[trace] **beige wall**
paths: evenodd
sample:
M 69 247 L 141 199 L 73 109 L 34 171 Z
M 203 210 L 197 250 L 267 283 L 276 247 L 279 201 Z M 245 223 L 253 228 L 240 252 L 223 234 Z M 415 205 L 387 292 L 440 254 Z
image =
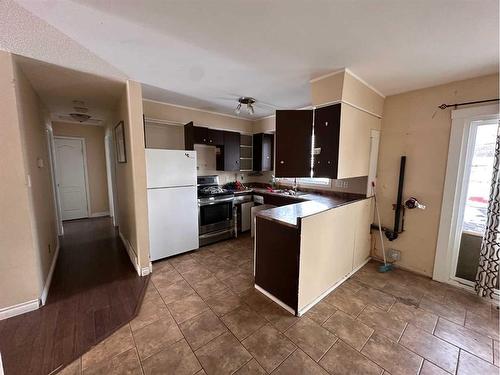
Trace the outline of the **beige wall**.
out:
M 104 141 L 105 129 L 99 126 L 77 124 L 73 123 L 53 122 L 52 125 L 54 136 L 79 137 L 85 139 L 86 149 L 87 164 L 91 214 L 100 214 L 109 212 L 108 192 Z
M 38 284 L 43 287 L 55 254 L 57 243 L 57 222 L 55 214 L 55 204 L 53 194 L 46 126 L 48 116 L 47 111 L 43 108 L 39 98 L 19 67 L 16 67 L 16 90 L 24 155 L 25 170 L 30 176 L 31 186 L 28 191 L 30 200 L 31 212 L 30 218 L 33 232 L 35 253 L 38 260 L 39 277 Z
M 394 217 L 392 206 L 396 198 L 400 156 L 407 155 L 404 193 L 404 197 L 414 196 L 426 206 L 426 210 L 412 210 L 406 212 L 405 223 L 405 232 L 395 241 L 386 243 L 386 247 L 402 250 L 400 266 L 430 276 L 432 275 L 436 246 L 448 151 L 451 122 L 450 110 L 440 110 L 436 107 L 443 103 L 452 103 L 498 98 L 498 74 L 456 82 L 388 97 L 385 101 L 378 164 L 378 191 L 383 225 L 392 228 Z M 377 249 L 377 255 L 381 257 L 381 252 Z M 375 246 L 380 250 L 380 243 Z
M 343 84 L 342 100 L 356 106 L 364 109 L 369 112 L 381 117 L 383 113 L 384 97 L 379 94 L 362 82 L 348 71 L 346 71 Z
M 0 162 L 0 212 L 2 216 L 0 231 L 0 309 L 38 299 L 41 295 L 55 252 L 57 244 L 56 222 L 49 164 L 44 112 L 39 99 L 22 72 L 14 63 L 11 54 L 0 51 L 0 101 L 2 110 L 0 146 L 2 151 Z
M 38 273 L 36 269 L 35 255 L 33 245 L 34 240 L 31 228 L 30 216 L 29 191 L 26 181 L 21 134 L 17 109 L 12 56 L 8 53 L 0 51 L 0 100 L 2 111 L 0 118 L 0 126 L 1 130 L 0 145 L 3 154 L 0 160 L 0 212 L 2 216 L 0 228 L 0 256 L 2 260 L 0 264 L 0 309 L 35 299 L 39 297 Z
M 184 139 L 184 126 L 161 124 L 157 124 L 146 122 L 145 132 L 146 142 L 146 148 L 156 148 L 176 150 L 185 150 Z
M 267 133 L 274 132 L 275 130 L 275 116 L 271 116 L 255 121 L 253 124 L 253 133 Z
M 185 124 L 193 121 L 196 125 L 209 127 L 217 129 L 232 130 L 250 134 L 253 132 L 252 121 L 231 116 L 196 110 L 174 106 L 168 104 L 155 102 L 144 100 L 143 103 L 144 114 L 146 118 L 155 119 L 177 123 Z
M 323 78 L 314 80 L 311 83 L 311 89 L 312 105 L 320 105 L 336 101 L 340 101 L 342 98 L 342 93 L 344 81 L 345 73 L 343 70 Z
M 139 82 L 127 81 L 126 89 L 119 103 L 113 119 L 109 122 L 108 127 L 114 136 L 114 128 L 119 121 L 124 121 L 127 163 L 116 163 L 116 179 L 118 211 L 118 221 L 120 232 L 127 242 L 129 248 L 135 255 L 137 263 L 141 270 L 149 266 L 149 231 L 148 222 L 146 172 L 144 139 L 142 97 L 142 91 Z

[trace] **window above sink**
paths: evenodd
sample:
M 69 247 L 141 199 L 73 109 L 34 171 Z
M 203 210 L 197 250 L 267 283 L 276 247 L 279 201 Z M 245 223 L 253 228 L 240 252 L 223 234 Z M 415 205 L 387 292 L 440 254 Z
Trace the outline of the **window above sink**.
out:
M 297 178 L 297 184 L 300 186 L 314 186 L 331 187 L 331 179 L 327 178 Z M 294 178 L 278 178 L 277 180 L 281 183 L 287 185 L 293 185 L 294 183 Z

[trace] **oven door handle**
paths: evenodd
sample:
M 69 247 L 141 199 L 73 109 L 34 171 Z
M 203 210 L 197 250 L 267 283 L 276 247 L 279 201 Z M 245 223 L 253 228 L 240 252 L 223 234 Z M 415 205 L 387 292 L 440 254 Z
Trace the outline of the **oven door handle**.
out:
M 215 204 L 222 203 L 232 201 L 235 199 L 232 197 L 229 198 L 226 198 L 222 199 L 212 200 L 203 202 L 199 202 L 198 205 L 198 206 L 202 207 L 201 206 L 213 205 Z

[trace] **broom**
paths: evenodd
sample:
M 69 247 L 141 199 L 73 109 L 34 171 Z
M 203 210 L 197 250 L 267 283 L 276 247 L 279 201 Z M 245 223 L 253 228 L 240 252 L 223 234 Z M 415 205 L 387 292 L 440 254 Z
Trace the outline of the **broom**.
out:
M 379 212 L 377 196 L 376 195 L 375 183 L 376 182 L 372 181 L 372 186 L 375 203 L 376 213 L 377 213 L 378 227 L 383 255 L 384 264 L 379 266 L 378 271 L 382 273 L 384 273 L 392 270 L 393 269 L 393 265 L 391 263 L 387 263 L 385 249 L 381 225 L 381 221 Z

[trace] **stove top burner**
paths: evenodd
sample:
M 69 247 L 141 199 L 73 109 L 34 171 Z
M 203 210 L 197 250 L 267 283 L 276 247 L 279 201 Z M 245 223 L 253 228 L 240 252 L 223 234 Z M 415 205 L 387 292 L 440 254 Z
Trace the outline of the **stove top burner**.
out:
M 226 192 L 228 191 L 219 186 L 208 186 L 210 187 L 205 187 L 200 189 L 200 192 L 204 194 L 217 194 Z
M 229 191 L 219 186 L 215 185 L 216 186 L 212 186 L 200 187 L 198 190 L 198 196 L 201 197 L 212 197 L 222 195 L 226 195 L 231 194 Z

